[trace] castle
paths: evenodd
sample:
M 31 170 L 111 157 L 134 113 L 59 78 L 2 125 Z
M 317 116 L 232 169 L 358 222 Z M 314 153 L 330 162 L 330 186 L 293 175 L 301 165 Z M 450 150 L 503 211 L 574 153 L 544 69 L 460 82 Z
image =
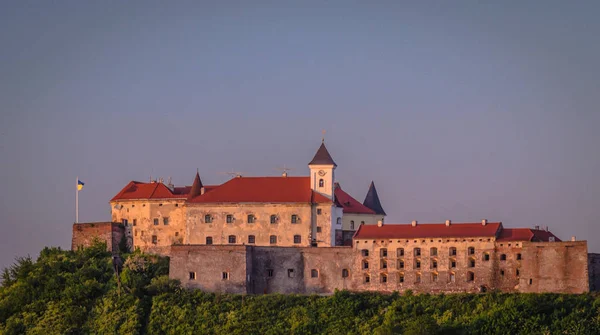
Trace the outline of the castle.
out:
M 562 241 L 546 229 L 506 228 L 499 222 L 453 223 L 425 224 L 414 221 L 410 224 L 388 224 L 373 181 L 362 204 L 344 191 L 335 179 L 336 164 L 323 141 L 309 165 L 310 175 L 301 177 L 283 175 L 276 177 L 253 177 L 237 176 L 220 185 L 204 185 L 197 171 L 191 186 L 178 187 L 160 180 L 147 183 L 132 181 L 110 200 L 112 222 L 74 224 L 72 248 L 87 246 L 94 237 L 106 240 L 110 249 L 115 249 L 122 238 L 130 249 L 138 248 L 146 252 L 170 256 L 170 277 L 180 280 L 184 287 L 216 292 L 245 293 L 330 293 L 337 289 L 360 291 L 475 292 L 498 290 L 509 292 L 553 292 L 580 293 L 599 288 L 600 260 L 597 254 L 588 254 L 586 241 Z

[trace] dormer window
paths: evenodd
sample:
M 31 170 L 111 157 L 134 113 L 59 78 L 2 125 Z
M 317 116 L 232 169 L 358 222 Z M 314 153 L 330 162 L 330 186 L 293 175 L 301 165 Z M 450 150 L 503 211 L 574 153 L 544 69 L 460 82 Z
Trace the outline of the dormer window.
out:
M 324 187 L 324 180 L 323 179 L 319 179 L 319 187 Z

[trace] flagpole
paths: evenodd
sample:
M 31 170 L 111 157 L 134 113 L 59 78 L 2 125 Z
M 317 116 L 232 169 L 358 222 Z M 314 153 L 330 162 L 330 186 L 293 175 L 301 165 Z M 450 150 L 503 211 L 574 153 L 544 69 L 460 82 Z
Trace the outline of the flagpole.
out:
M 75 223 L 78 223 L 78 202 L 79 184 L 79 180 L 77 176 L 76 181 L 76 216 Z

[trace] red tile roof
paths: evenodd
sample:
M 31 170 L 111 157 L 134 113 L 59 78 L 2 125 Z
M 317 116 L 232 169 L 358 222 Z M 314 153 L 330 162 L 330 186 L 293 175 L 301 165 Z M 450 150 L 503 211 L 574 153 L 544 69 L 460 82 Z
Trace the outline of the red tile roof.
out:
M 167 186 L 162 183 L 157 182 L 155 183 L 147 183 L 135 181 L 131 181 L 115 196 L 110 201 L 124 200 L 145 199 L 186 199 L 192 187 L 191 186 L 175 187 L 172 192 Z M 208 185 L 203 188 L 205 193 L 215 189 L 219 185 Z
M 408 239 L 417 238 L 446 238 L 481 237 L 495 237 L 497 232 L 502 227 L 500 222 L 492 223 L 487 223 L 485 226 L 480 223 L 452 223 L 449 227 L 443 223 L 425 224 L 419 223 L 414 227 L 410 224 L 385 224 L 381 227 L 374 225 L 360 225 L 353 239 L 373 239 L 384 238 L 399 239 L 404 238 Z
M 135 181 L 131 181 L 128 185 L 123 188 L 116 196 L 111 199 L 111 201 L 122 200 L 145 199 L 157 199 L 186 198 L 186 194 L 177 194 L 171 191 L 167 186 L 162 183 L 144 183 Z
M 269 203 L 331 203 L 332 200 L 311 190 L 310 185 L 310 177 L 241 177 L 232 179 L 209 192 L 189 200 L 190 203 L 230 203 L 247 202 L 258 203 L 262 202 Z
M 344 213 L 359 214 L 377 214 L 373 210 L 365 206 L 359 202 L 347 193 L 341 189 L 338 183 L 334 192 L 336 200 L 336 203 L 338 206 L 343 208 Z
M 529 241 L 546 242 L 550 241 L 550 237 L 554 237 L 554 241 L 560 242 L 561 240 L 550 232 L 544 230 L 524 228 L 504 228 L 500 233 L 496 241 Z

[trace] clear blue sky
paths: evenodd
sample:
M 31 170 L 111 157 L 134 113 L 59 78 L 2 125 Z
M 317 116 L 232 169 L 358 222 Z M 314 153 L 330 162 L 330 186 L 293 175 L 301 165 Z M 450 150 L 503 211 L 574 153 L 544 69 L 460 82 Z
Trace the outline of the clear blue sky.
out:
M 1 1 L 0 5 L 0 175 L 3 179 L 0 203 L 0 267 L 10 264 L 16 255 L 35 255 L 45 245 L 69 247 L 74 213 L 76 175 L 87 183 L 80 195 L 80 221 L 109 220 L 109 201 L 128 181 L 171 176 L 177 185 L 191 184 L 197 167 L 205 183 L 221 183 L 228 178 L 218 172 L 234 170 L 251 175 L 276 175 L 283 164 L 294 168 L 290 175 L 308 175 L 307 164 L 319 146 L 322 128 L 327 130 L 326 143 L 338 166 L 337 177 L 345 189 L 362 201 L 371 180 L 375 181 L 390 222 L 477 221 L 486 218 L 514 228 L 546 225 L 561 238 L 590 239 L 590 251 L 600 252 L 600 130 L 600 26 L 598 1 L 419 1 L 272 1 L 268 2 L 182 1 Z

